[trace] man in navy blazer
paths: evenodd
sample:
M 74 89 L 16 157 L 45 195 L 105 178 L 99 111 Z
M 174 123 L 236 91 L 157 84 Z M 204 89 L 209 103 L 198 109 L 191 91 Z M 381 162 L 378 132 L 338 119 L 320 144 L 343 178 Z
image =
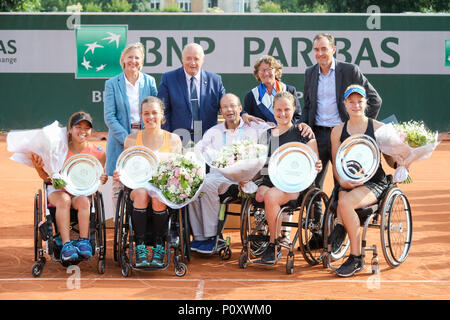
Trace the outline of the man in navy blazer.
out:
M 203 48 L 199 45 L 195 43 L 190 43 L 183 48 L 182 57 L 182 62 L 183 66 L 175 70 L 163 74 L 158 90 L 158 97 L 164 101 L 165 105 L 165 115 L 166 121 L 162 128 L 168 131 L 174 132 L 185 138 L 189 136 L 195 138 L 195 142 L 201 139 L 204 132 L 213 126 L 217 124 L 217 118 L 220 105 L 220 100 L 225 93 L 225 89 L 222 83 L 221 76 L 202 69 L 204 58 Z M 194 81 L 199 109 L 198 112 L 198 119 L 195 118 L 193 107 L 194 102 L 191 98 L 191 81 Z

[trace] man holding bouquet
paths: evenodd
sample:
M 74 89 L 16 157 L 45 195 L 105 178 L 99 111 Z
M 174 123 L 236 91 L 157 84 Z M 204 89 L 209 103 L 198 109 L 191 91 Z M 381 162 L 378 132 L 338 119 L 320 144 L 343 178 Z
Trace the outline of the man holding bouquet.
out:
M 210 173 L 207 174 L 201 191 L 203 195 L 189 204 L 189 215 L 192 231 L 194 236 L 194 240 L 191 244 L 191 250 L 202 253 L 213 253 L 215 247 L 217 231 L 218 219 L 220 208 L 220 200 L 219 195 L 225 193 L 231 185 L 237 183 L 225 178 L 216 168 L 211 168 Z M 236 95 L 230 93 L 224 95 L 220 101 L 220 112 L 223 116 L 224 122 L 216 125 L 206 131 L 201 141 L 195 146 L 195 152 L 203 154 L 220 151 L 223 146 L 228 146 L 239 140 L 250 140 L 256 143 L 261 133 L 267 130 L 269 126 L 263 122 L 259 123 L 251 122 L 250 125 L 244 122 L 240 115 L 242 108 L 240 100 Z

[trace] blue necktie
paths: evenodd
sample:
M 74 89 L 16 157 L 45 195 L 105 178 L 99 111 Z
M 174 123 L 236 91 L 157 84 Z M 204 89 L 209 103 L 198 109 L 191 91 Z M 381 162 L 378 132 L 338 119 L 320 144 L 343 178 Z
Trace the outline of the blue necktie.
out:
M 194 81 L 195 77 L 191 77 L 190 82 L 191 80 L 190 87 L 190 99 L 192 107 L 193 122 L 194 121 L 196 121 L 200 120 L 199 110 L 198 97 L 196 87 Z

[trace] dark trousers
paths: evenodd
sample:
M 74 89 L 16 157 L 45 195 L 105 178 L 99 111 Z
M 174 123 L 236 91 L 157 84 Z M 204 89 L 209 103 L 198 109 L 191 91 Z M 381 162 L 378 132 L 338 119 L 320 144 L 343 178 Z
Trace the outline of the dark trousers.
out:
M 331 141 L 330 137 L 332 128 L 328 127 L 314 126 L 313 130 L 317 142 L 319 157 L 322 163 L 322 170 L 317 176 L 315 180 L 315 186 L 323 191 L 323 187 L 329 164 L 333 165 L 332 164 L 332 158 Z M 314 208 L 315 216 L 316 219 L 320 218 L 320 215 L 324 212 L 324 208 L 321 208 L 320 201 L 317 201 Z M 338 184 L 337 180 L 333 176 L 334 182 L 334 186 L 337 186 Z

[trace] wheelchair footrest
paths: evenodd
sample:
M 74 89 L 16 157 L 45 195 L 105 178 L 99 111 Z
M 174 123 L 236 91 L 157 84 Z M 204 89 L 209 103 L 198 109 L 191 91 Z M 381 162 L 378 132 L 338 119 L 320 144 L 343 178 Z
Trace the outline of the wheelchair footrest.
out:
M 270 240 L 270 236 L 266 235 L 249 235 L 248 237 L 248 241 L 255 242 L 269 242 Z

